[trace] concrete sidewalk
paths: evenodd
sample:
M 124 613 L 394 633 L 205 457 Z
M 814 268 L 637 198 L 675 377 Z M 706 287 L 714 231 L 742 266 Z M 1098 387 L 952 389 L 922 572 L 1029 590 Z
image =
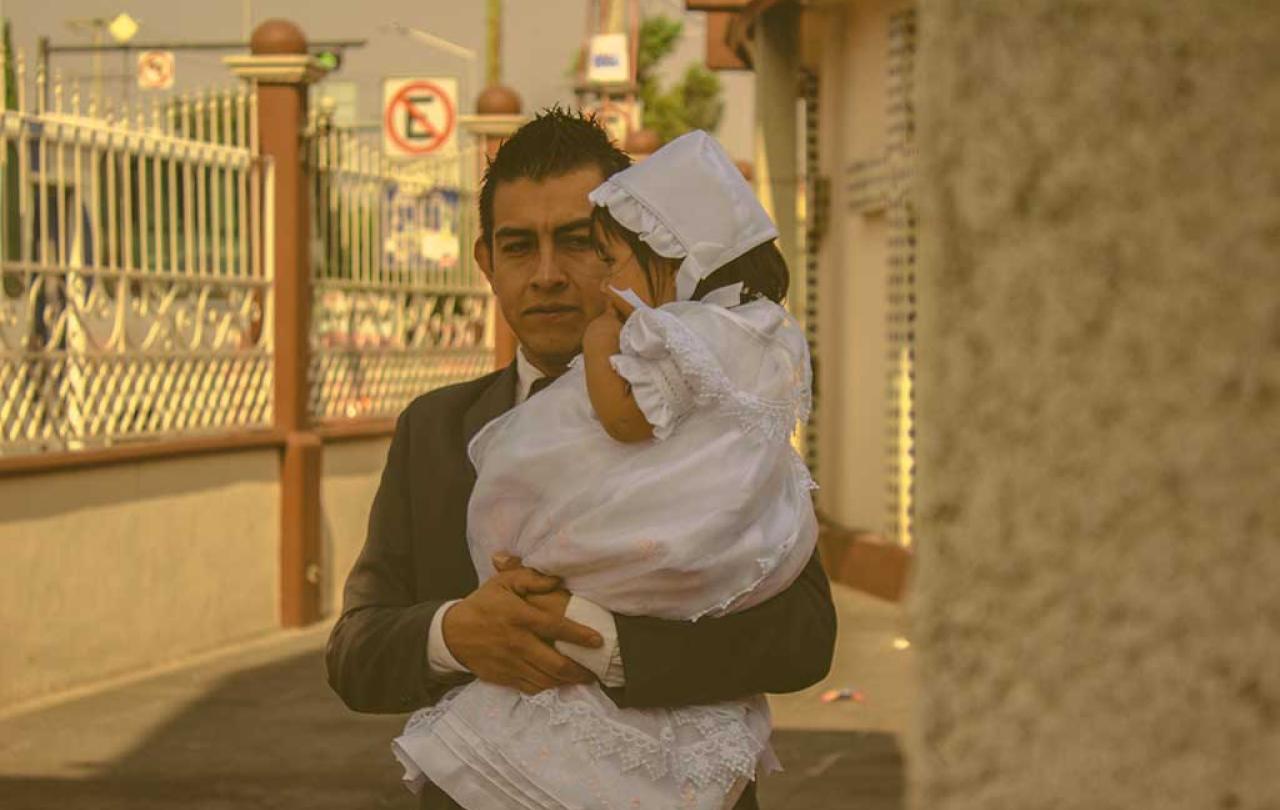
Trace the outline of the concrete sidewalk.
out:
M 403 725 L 403 716 L 363 716 L 349 712 L 325 685 L 322 651 L 328 627 L 281 635 L 218 658 L 0 720 L 0 808 L 7 810 L 197 808 L 201 810 L 265 810 L 269 808 L 414 808 L 387 745 Z M 775 747 L 787 770 L 761 782 L 761 801 L 766 810 L 812 810 L 823 808 L 897 810 L 903 806 L 903 765 L 896 739 L 909 721 L 910 653 L 893 649 L 900 619 L 896 608 L 837 586 L 842 631 L 836 664 L 828 681 L 802 693 L 775 698 Z M 834 686 L 859 689 L 865 702 L 822 703 L 817 695 Z

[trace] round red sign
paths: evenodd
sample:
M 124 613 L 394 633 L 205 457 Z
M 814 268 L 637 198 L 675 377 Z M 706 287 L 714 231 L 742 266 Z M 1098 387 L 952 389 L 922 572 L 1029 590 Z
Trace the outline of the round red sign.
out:
M 420 80 L 408 83 L 401 87 L 386 105 L 384 116 L 384 126 L 390 141 L 407 154 L 426 154 L 434 151 L 447 141 L 454 129 L 456 116 L 452 102 L 442 88 L 432 82 Z

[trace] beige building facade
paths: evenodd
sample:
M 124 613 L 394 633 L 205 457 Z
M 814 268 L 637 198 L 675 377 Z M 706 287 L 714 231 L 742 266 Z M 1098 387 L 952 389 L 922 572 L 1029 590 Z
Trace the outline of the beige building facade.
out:
M 862 0 L 858 2 L 792 3 L 697 3 L 707 9 L 735 6 L 726 44 L 743 55 L 756 75 L 756 183 L 762 199 L 777 221 L 793 276 L 791 309 L 806 322 L 815 360 L 815 414 L 804 448 L 821 487 L 817 494 L 819 510 L 835 525 L 879 536 L 892 543 L 910 545 L 912 536 L 913 458 L 912 349 L 914 341 L 914 212 L 907 192 L 914 152 L 914 110 L 911 99 L 916 30 L 914 5 L 906 0 Z

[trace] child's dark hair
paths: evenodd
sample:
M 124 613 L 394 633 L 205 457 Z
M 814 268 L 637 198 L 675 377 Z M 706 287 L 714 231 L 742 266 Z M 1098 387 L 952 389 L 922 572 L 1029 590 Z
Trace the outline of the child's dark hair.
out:
M 790 284 L 790 275 L 785 260 L 773 240 L 755 247 L 723 265 L 701 281 L 695 289 L 692 298 L 698 300 L 714 290 L 742 282 L 744 300 L 763 297 L 780 304 L 785 300 Z M 593 236 L 597 241 L 597 251 L 603 251 L 598 241 L 601 235 L 621 240 L 630 248 L 644 272 L 652 294 L 657 260 L 662 258 L 636 234 L 618 223 L 606 207 L 597 206 L 593 211 Z

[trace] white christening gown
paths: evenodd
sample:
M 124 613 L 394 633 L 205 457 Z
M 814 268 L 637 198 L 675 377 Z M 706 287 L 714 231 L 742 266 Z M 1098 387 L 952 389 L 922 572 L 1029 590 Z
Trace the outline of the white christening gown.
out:
M 810 368 L 805 338 L 795 321 L 777 304 L 761 299 L 731 308 L 699 301 L 638 308 L 624 325 L 613 367 L 631 383 L 636 402 L 654 428 L 654 440 L 626 445 L 609 438 L 592 411 L 580 360 L 546 390 L 485 426 L 469 446 L 478 477 L 468 512 L 469 546 L 481 582 L 493 573 L 489 556 L 500 551 L 520 556 L 529 567 L 562 577 L 568 590 L 616 613 L 681 620 L 720 615 L 756 605 L 790 585 L 807 563 L 817 539 L 810 478 L 788 439 L 809 406 Z M 770 724 L 764 697 L 676 709 L 619 709 L 597 685 L 564 687 L 528 697 L 513 689 L 476 681 L 451 691 L 437 705 L 415 713 L 392 746 L 414 790 L 428 778 L 466 808 L 723 808 L 731 805 L 758 769 L 777 766 L 768 743 Z

